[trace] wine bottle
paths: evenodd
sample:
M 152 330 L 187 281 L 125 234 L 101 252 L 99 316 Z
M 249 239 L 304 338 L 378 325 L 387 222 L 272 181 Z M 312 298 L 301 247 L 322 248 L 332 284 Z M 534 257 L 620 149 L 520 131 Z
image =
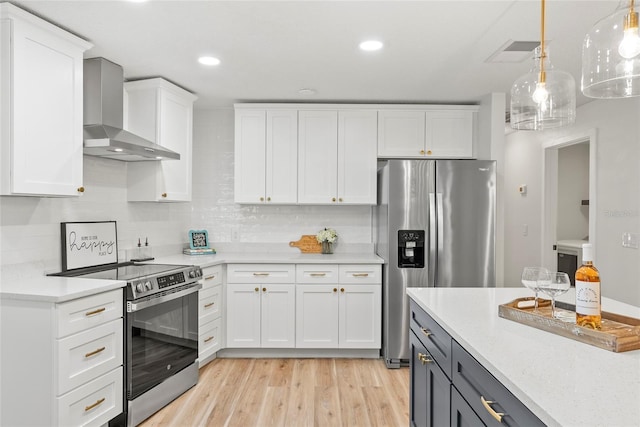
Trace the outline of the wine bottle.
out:
M 593 249 L 591 244 L 583 244 L 582 249 L 582 264 L 575 274 L 576 302 L 576 324 L 594 329 L 601 329 L 601 287 L 599 273 L 593 264 Z

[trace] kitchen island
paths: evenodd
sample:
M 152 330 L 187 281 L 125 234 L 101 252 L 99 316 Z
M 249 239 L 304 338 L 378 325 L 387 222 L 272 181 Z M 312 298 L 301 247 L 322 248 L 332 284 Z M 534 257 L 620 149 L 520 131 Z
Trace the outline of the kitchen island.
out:
M 458 343 L 537 417 L 548 426 L 640 426 L 640 350 L 615 353 L 527 326 L 498 316 L 498 306 L 520 297 L 532 296 L 525 288 L 414 288 L 408 290 L 409 297 L 432 318 Z M 640 318 L 640 308 L 604 298 L 602 302 L 603 310 L 633 317 Z M 573 303 L 574 295 L 572 290 L 558 300 Z

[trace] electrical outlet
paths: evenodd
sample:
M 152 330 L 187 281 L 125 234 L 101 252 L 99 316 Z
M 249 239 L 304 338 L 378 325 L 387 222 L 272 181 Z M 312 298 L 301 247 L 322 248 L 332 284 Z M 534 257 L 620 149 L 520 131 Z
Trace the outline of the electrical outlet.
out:
M 635 233 L 625 232 L 622 237 L 622 246 L 628 248 L 638 249 L 640 246 L 640 235 Z
M 240 233 L 239 226 L 235 225 L 231 227 L 231 240 L 232 242 L 236 242 L 240 240 Z

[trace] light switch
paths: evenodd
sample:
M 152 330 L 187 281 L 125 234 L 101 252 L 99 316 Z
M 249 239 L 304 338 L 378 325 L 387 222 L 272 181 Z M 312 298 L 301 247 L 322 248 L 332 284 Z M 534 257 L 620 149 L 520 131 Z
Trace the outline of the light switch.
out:
M 636 233 L 624 232 L 622 238 L 622 246 L 628 248 L 638 249 L 640 245 L 640 235 Z
M 518 192 L 523 195 L 525 195 L 527 192 L 527 185 L 525 184 L 523 184 L 518 187 Z

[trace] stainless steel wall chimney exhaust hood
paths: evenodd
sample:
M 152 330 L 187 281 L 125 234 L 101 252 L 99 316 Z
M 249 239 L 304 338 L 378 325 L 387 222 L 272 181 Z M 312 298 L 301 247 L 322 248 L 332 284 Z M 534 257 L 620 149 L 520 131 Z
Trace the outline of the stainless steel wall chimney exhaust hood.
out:
M 180 159 L 180 154 L 174 152 L 123 129 L 123 88 L 124 80 L 122 67 L 103 58 L 84 59 L 84 154 L 123 161 L 154 161 L 172 159 Z

